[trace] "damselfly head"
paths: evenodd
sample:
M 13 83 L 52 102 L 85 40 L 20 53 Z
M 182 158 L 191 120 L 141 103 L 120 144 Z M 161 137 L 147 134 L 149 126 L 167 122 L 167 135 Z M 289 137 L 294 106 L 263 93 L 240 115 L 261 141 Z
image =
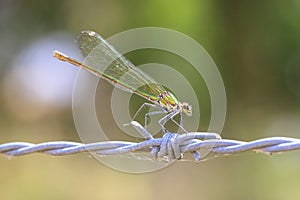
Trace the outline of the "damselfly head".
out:
M 185 102 L 183 102 L 182 105 L 182 111 L 188 115 L 188 116 L 192 116 L 192 106 Z

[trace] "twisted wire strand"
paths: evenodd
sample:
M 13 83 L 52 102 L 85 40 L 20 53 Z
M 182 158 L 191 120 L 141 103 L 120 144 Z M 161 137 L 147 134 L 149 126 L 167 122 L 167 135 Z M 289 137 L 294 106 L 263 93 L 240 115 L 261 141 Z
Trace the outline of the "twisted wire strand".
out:
M 74 142 L 62 141 L 45 142 L 39 144 L 35 144 L 23 142 L 14 142 L 2 144 L 0 146 L 0 154 L 11 156 L 20 156 L 39 152 L 55 156 L 62 156 L 85 152 L 93 152 L 103 156 L 114 155 L 118 155 L 136 151 L 143 152 L 151 152 L 154 146 L 160 149 L 154 157 L 159 157 L 168 156 L 174 159 L 182 156 L 174 156 L 176 154 L 164 149 L 168 148 L 163 138 L 159 138 L 155 139 L 150 139 L 139 143 L 119 141 L 113 141 L 101 142 L 86 144 Z M 256 140 L 249 142 L 245 142 L 241 141 L 224 139 L 216 140 L 211 140 L 187 139 L 193 136 L 200 138 L 204 135 L 200 135 L 194 134 L 192 135 L 187 134 L 181 138 L 186 141 L 179 143 L 180 151 L 180 155 L 189 152 L 194 153 L 199 150 L 204 149 L 211 149 L 211 152 L 221 155 L 233 154 L 251 150 L 253 151 L 272 154 L 273 153 L 296 150 L 300 149 L 300 139 L 281 137 L 273 137 Z M 195 160 L 202 160 L 197 153 L 193 156 Z
M 183 157 L 183 154 L 192 153 L 195 161 L 204 160 L 206 156 L 199 155 L 202 149 L 207 150 L 218 155 L 226 155 L 248 151 L 252 151 L 270 154 L 275 153 L 296 150 L 300 149 L 300 139 L 284 137 L 272 137 L 260 139 L 248 142 L 227 139 L 223 139 L 216 133 L 194 132 L 178 135 L 180 134 L 168 133 L 164 134 L 162 138 L 153 138 L 151 134 L 146 131 L 138 122 L 132 122 L 131 125 L 142 135 L 148 139 L 139 143 L 122 141 L 107 141 L 85 144 L 77 142 L 63 141 L 54 141 L 35 144 L 24 142 L 13 142 L 0 144 L 0 154 L 12 157 L 25 155 L 39 152 L 55 156 L 62 156 L 85 152 L 90 152 L 102 156 L 120 155 L 128 153 L 141 152 L 149 153 L 153 159 L 168 157 L 168 159 L 179 159 Z

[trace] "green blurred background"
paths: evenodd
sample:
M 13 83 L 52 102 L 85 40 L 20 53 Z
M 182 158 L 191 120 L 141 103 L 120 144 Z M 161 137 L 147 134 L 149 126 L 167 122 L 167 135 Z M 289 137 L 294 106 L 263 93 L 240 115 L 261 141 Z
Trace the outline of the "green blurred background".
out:
M 95 30 L 104 37 L 108 37 L 116 33 L 133 28 L 149 26 L 169 28 L 184 33 L 199 42 L 208 52 L 214 60 L 222 75 L 227 92 L 228 108 L 226 121 L 222 136 L 224 138 L 249 141 L 254 139 L 274 136 L 299 137 L 300 99 L 300 4 L 298 0 L 280 1 L 246 1 L 242 0 L 218 1 L 175 0 L 129 1 L 114 0 L 110 1 L 89 1 L 71 0 L 64 1 L 0 0 L 0 133 L 1 143 L 16 141 L 39 142 L 61 140 L 80 141 L 74 126 L 71 108 L 72 85 L 76 75 L 76 69 L 63 64 L 52 58 L 52 50 L 57 49 L 80 56 L 73 39 L 79 31 L 87 29 Z M 122 173 L 111 169 L 101 164 L 87 154 L 58 157 L 36 154 L 15 158 L 1 157 L 0 188 L 1 199 L 121 199 L 246 199 L 299 199 L 300 156 L 298 151 L 270 156 L 252 153 L 214 159 L 202 163 L 188 162 L 178 162 L 165 169 L 152 173 L 138 175 Z M 132 61 L 139 64 L 152 61 L 158 53 L 144 51 L 129 56 Z M 201 105 L 201 109 L 209 111 L 210 104 Z

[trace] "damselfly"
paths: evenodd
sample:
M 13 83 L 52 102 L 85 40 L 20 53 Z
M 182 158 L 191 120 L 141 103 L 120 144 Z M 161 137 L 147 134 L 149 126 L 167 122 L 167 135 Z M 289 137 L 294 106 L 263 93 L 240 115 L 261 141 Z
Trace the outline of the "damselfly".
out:
M 145 116 L 145 126 L 147 126 L 147 119 L 152 115 L 162 113 L 167 114 L 158 121 L 158 122 L 164 132 L 166 131 L 164 124 L 168 121 L 171 120 L 184 130 L 182 126 L 182 113 L 186 113 L 188 116 L 192 116 L 192 108 L 187 102 L 180 103 L 174 95 L 166 89 L 154 79 L 144 72 L 135 66 L 129 61 L 114 49 L 115 48 L 111 45 L 98 34 L 92 31 L 81 31 L 77 38 L 77 42 L 82 53 L 86 60 L 82 63 L 63 54 L 57 51 L 54 51 L 54 57 L 62 61 L 68 62 L 85 70 L 99 77 L 104 79 L 116 87 L 128 92 L 136 94 L 150 101 L 152 103 L 144 103 L 138 110 L 133 117 L 132 121 L 136 118 L 139 112 L 145 107 L 152 107 L 158 109 L 157 111 L 148 112 Z M 180 113 L 180 125 L 172 118 Z

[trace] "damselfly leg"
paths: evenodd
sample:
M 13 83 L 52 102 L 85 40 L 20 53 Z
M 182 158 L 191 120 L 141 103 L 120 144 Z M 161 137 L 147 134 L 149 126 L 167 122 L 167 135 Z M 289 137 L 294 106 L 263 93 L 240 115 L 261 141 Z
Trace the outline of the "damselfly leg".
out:
M 145 124 L 144 123 L 144 128 L 147 129 L 148 124 L 148 120 L 149 120 L 151 116 L 161 114 L 168 114 L 158 120 L 158 123 L 161 128 L 161 129 L 165 134 L 167 131 L 166 127 L 165 129 L 165 124 L 170 120 L 177 126 L 185 133 L 187 133 L 187 131 L 183 128 L 182 123 L 182 112 L 179 111 L 181 110 L 175 110 L 171 112 L 167 112 L 164 108 L 156 104 L 144 103 L 137 111 L 131 120 L 131 122 L 133 122 L 141 111 L 147 107 L 157 109 L 156 111 L 152 111 L 145 114 L 144 116 L 144 120 Z M 179 114 L 180 116 L 180 121 L 179 123 L 174 120 L 174 117 Z
M 162 128 L 164 132 L 166 132 L 165 125 L 169 120 L 170 120 L 176 125 L 185 133 L 187 133 L 187 131 L 183 128 L 182 123 L 182 112 L 179 111 L 181 110 L 175 110 L 169 113 L 165 116 L 161 118 L 158 122 Z M 174 119 L 175 116 L 179 114 L 180 116 L 180 124 L 177 123 Z

